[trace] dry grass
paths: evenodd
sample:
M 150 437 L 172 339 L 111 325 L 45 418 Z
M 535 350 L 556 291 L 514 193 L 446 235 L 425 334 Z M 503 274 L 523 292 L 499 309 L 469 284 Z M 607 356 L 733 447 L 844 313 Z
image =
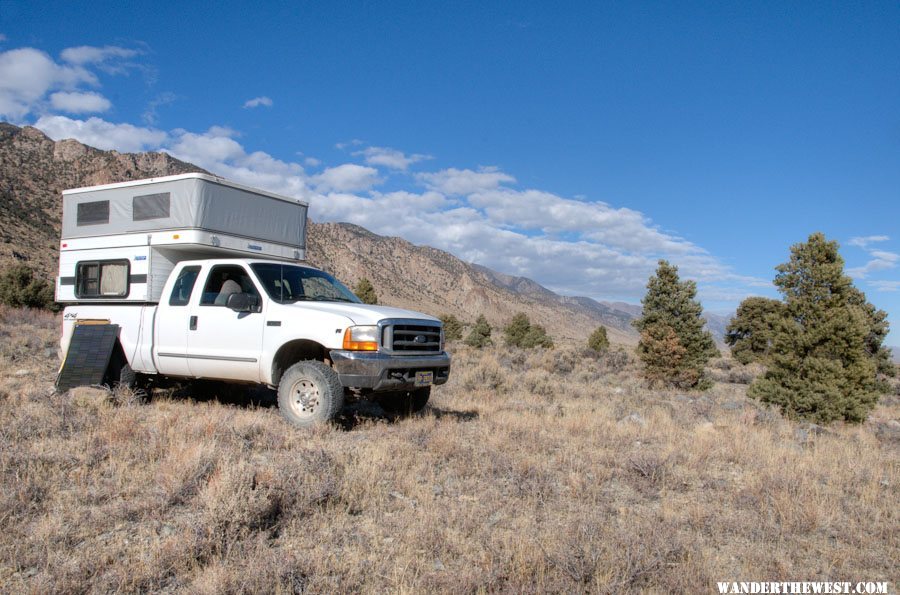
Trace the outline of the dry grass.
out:
M 900 444 L 897 397 L 880 406 L 866 426 L 820 429 L 793 424 L 745 399 L 745 385 L 721 382 L 702 396 L 646 390 L 629 358 L 615 355 L 597 359 L 573 348 L 542 352 L 456 350 L 451 383 L 435 391 L 432 405 L 421 418 L 393 421 L 383 418 L 373 406 L 356 406 L 338 425 L 303 433 L 285 425 L 274 408 L 156 396 L 149 404 L 87 388 L 61 396 L 52 392 L 59 319 L 47 315 L 0 309 L 0 584 L 5 592 L 361 592 L 488 591 L 533 592 L 711 591 L 714 580 L 886 580 L 897 586 Z M 717 371 L 743 383 L 741 370 L 720 364 Z

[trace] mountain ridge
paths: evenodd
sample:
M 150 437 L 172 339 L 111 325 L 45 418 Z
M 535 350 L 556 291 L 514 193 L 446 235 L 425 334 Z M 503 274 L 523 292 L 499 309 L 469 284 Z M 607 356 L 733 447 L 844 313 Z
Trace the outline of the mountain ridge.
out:
M 480 265 L 465 262 L 444 251 L 432 247 L 415 245 L 401 238 L 379 235 L 351 223 L 310 223 L 308 227 L 308 260 L 351 285 L 363 277 L 370 278 L 382 303 L 424 311 L 435 315 L 452 314 L 469 324 L 482 313 L 495 328 L 502 327 L 517 312 L 526 312 L 534 323 L 544 325 L 557 340 L 581 341 L 600 324 L 606 326 L 614 343 L 635 344 L 638 337 L 630 322 L 640 314 L 640 306 L 615 302 L 602 302 L 586 297 L 560 296 L 531 279 L 502 273 Z M 0 265 L 23 261 L 49 280 L 56 276 L 62 189 L 191 172 L 210 173 L 198 167 L 160 152 L 126 153 L 99 150 L 71 139 L 53 141 L 36 128 L 0 123 Z

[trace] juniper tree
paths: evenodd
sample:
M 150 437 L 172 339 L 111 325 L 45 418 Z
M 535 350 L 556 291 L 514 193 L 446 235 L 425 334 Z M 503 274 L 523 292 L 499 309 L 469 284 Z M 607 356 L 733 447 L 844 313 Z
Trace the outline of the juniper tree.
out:
M 753 362 L 766 363 L 771 349 L 774 325 L 777 317 L 781 315 L 783 306 L 781 301 L 762 297 L 749 297 L 742 301 L 738 308 L 735 316 L 728 324 L 725 336 L 725 343 L 731 346 L 731 351 L 734 358 L 744 365 Z
M 52 286 L 47 281 L 34 277 L 34 272 L 29 266 L 22 264 L 16 264 L 5 270 L 0 277 L 0 303 L 15 307 L 24 307 L 45 309 L 54 307 L 54 294 Z
M 552 339 L 543 326 L 534 324 L 531 327 L 528 332 L 522 340 L 520 346 L 527 349 L 538 347 L 549 349 L 553 348 L 554 344 Z
M 453 314 L 444 314 L 439 317 L 443 324 L 444 336 L 446 341 L 457 341 L 463 338 L 462 337 L 463 325 Z
M 508 345 L 524 348 L 533 348 L 537 347 L 552 348 L 553 344 L 552 340 L 547 334 L 545 329 L 539 325 L 532 325 L 527 315 L 520 312 L 515 315 L 508 326 L 504 330 L 506 341 Z
M 701 304 L 696 299 L 696 283 L 692 281 L 681 281 L 676 267 L 661 259 L 656 272 L 648 281 L 647 292 L 642 300 L 643 309 L 642 316 L 633 323 L 641 334 L 637 352 L 643 362 L 646 376 L 651 382 L 683 388 L 703 388 L 706 384 L 703 375 L 704 366 L 718 351 L 711 335 L 704 327 Z
M 600 325 L 591 335 L 588 340 L 588 347 L 594 351 L 600 353 L 607 351 L 610 344 L 608 339 L 606 327 Z
M 493 330 L 483 315 L 479 315 L 473 327 L 465 341 L 466 344 L 479 349 L 492 344 L 491 334 Z
M 526 335 L 529 331 L 531 326 L 530 321 L 526 314 L 520 312 L 514 315 L 511 321 L 504 329 L 505 339 L 508 345 L 519 346 Z
M 894 377 L 897 373 L 897 368 L 893 362 L 891 350 L 883 345 L 889 331 L 889 325 L 886 312 L 878 309 L 866 300 L 865 294 L 856 287 L 852 287 L 850 299 L 851 304 L 861 307 L 866 314 L 868 330 L 866 338 L 866 351 L 875 361 L 878 377 L 878 389 L 880 393 L 888 393 L 892 387 L 885 381 L 885 377 Z
M 373 305 L 378 304 L 378 298 L 374 288 L 371 283 L 367 278 L 364 277 L 359 280 L 354 289 L 354 293 L 363 303 Z
M 749 394 L 765 402 L 776 404 L 790 417 L 826 422 L 842 419 L 855 422 L 862 422 L 874 407 L 885 386 L 879 382 L 878 371 L 887 372 L 885 362 L 888 354 L 881 344 L 888 329 L 886 315 L 867 302 L 864 294 L 853 286 L 851 279 L 843 273 L 844 262 L 838 251 L 838 242 L 827 240 L 822 233 L 814 233 L 805 242 L 792 246 L 790 261 L 778 266 L 775 282 L 784 299 L 783 314 L 777 318 L 773 330 L 771 355 L 767 372 L 750 386 Z

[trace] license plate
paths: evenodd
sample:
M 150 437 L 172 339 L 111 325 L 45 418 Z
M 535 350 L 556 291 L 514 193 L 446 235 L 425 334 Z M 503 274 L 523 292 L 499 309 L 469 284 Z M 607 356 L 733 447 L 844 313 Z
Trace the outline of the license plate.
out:
M 416 372 L 414 384 L 417 387 L 422 387 L 429 386 L 433 384 L 433 371 L 419 371 Z

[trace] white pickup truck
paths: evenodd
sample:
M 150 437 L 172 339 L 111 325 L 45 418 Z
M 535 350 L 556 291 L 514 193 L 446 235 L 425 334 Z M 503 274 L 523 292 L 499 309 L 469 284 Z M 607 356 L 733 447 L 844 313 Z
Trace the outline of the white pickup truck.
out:
M 61 388 L 86 383 L 93 367 L 103 378 L 128 384 L 142 378 L 207 379 L 277 388 L 279 408 L 287 420 L 301 427 L 330 420 L 340 412 L 347 390 L 361 397 L 373 397 L 387 410 L 398 413 L 419 411 L 427 404 L 432 386 L 448 381 L 451 357 L 445 352 L 441 322 L 432 316 L 392 307 L 366 305 L 329 273 L 301 263 L 305 254 L 306 204 L 301 201 L 248 188 L 200 173 L 64 191 L 57 301 L 68 304 L 64 311 L 61 344 L 63 363 L 57 383 Z
M 276 261 L 223 259 L 178 262 L 162 292 L 166 298 L 157 305 L 78 305 L 65 308 L 61 348 L 66 353 L 72 332 L 79 320 L 103 320 L 119 326 L 119 342 L 128 363 L 121 366 L 121 378 L 129 383 L 133 373 L 254 383 L 277 387 L 279 408 L 288 421 L 301 426 L 329 420 L 341 410 L 345 388 L 373 394 L 385 408 L 395 412 L 420 410 L 427 403 L 432 385 L 447 382 L 451 360 L 443 348 L 441 321 L 419 313 L 390 307 L 366 305 L 331 275 L 315 268 Z

